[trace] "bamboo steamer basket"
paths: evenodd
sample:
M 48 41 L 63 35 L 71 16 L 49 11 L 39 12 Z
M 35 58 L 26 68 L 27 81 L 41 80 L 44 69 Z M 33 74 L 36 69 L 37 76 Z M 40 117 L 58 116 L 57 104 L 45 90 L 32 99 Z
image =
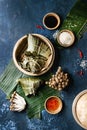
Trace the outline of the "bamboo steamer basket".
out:
M 78 117 L 78 113 L 76 112 L 78 112 L 77 107 L 78 109 L 77 105 L 79 104 L 79 100 L 80 102 L 81 100 L 86 93 L 86 97 L 87 95 L 87 89 L 82 91 L 78 94 L 77 95 L 74 100 L 72 106 L 72 113 L 74 118 L 78 125 L 79 125 L 83 128 L 87 130 L 87 126 L 86 128 L 87 125 L 85 126 L 81 121 L 80 117 Z M 84 104 L 84 102 L 81 106 L 81 108 L 80 107 L 79 105 L 79 109 L 81 109 L 82 109 Z M 86 107 L 86 109 L 87 109 L 87 108 Z M 81 113 L 80 112 L 80 114 L 81 114 Z M 83 116 L 84 116 L 84 115 L 83 114 Z M 87 119 L 86 118 L 86 120 L 87 120 Z
M 55 51 L 53 46 L 49 39 L 42 35 L 38 34 L 31 34 L 34 36 L 40 38 L 40 40 L 47 44 L 51 51 L 51 55 L 48 59 L 46 63 L 44 68 L 39 72 L 38 73 L 34 73 L 24 70 L 18 63 L 18 57 L 20 57 L 20 54 L 21 56 L 26 49 L 28 45 L 27 40 L 27 35 L 24 36 L 19 39 L 16 43 L 13 49 L 13 60 L 15 65 L 18 69 L 19 70 L 23 73 L 30 76 L 39 76 L 47 72 L 52 66 L 54 61 L 55 55 Z

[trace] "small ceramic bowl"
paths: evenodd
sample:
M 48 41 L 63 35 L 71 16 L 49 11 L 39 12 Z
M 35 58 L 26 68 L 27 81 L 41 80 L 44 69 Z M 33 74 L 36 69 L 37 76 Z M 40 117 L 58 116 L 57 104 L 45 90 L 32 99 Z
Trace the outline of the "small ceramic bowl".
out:
M 75 98 L 72 105 L 72 110 L 73 116 L 75 120 L 78 124 L 79 125 L 83 128 L 87 130 L 87 90 L 83 90 L 85 91 L 80 92 Z
M 49 13 L 47 13 L 43 18 L 43 24 L 45 27 L 46 28 L 49 30 L 53 30 L 57 28 L 58 28 L 58 27 L 60 24 L 60 16 L 59 18 L 58 14 L 51 12 Z
M 38 34 L 31 34 L 36 37 L 37 37 L 42 41 L 47 44 L 51 51 L 51 54 L 49 58 L 46 63 L 45 67 L 39 72 L 38 73 L 34 73 L 27 71 L 21 67 L 18 63 L 18 57 L 20 57 L 26 49 L 28 45 L 27 40 L 27 35 L 24 36 L 19 39 L 16 43 L 13 49 L 13 60 L 16 67 L 23 73 L 30 76 L 37 76 L 41 75 L 45 73 L 52 67 L 54 60 L 55 56 L 55 52 L 54 48 L 52 44 L 49 40 L 50 39 L 48 39 L 42 35 Z
M 52 96 L 48 97 L 45 101 L 44 106 L 46 111 L 50 114 L 58 114 L 62 109 L 62 105 L 63 107 L 62 101 L 59 97 L 55 96 Z
M 62 29 L 59 33 L 58 31 L 57 39 L 58 43 L 62 46 L 64 47 L 68 47 L 72 45 L 74 43 L 75 39 L 74 33 L 72 31 L 65 29 L 63 31 Z

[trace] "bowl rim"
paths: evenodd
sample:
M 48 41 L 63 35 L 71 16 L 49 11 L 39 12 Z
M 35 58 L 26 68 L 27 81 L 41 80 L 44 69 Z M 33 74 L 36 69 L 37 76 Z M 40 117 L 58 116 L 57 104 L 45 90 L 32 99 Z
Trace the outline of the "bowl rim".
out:
M 57 114 L 62 110 L 63 105 L 62 100 L 61 101 L 60 97 L 54 96 L 50 96 L 47 98 L 46 99 L 44 103 L 44 107 L 46 111 L 50 114 L 54 114 L 52 115 Z M 47 109 L 46 105 L 47 101 L 51 98 L 56 98 L 58 100 L 60 104 L 58 109 L 53 112 L 51 112 Z
M 43 23 L 44 27 L 48 29 L 49 30 L 54 30 L 58 28 L 60 24 L 60 18 L 58 14 L 54 12 L 48 12 L 50 13 L 46 13 L 43 18 Z M 50 29 L 47 25 L 46 27 L 45 20 L 45 18 L 48 16 L 53 16 L 57 19 L 57 23 L 55 27 L 51 28 Z
M 63 47 L 71 47 L 69 46 L 73 45 L 74 41 L 75 41 L 75 37 L 74 33 L 70 30 L 66 29 L 61 30 L 60 32 L 58 32 L 57 36 L 57 40 L 59 44 Z M 72 37 L 72 41 L 69 45 L 67 44 L 64 45 L 64 43 L 63 45 L 59 39 L 59 37 L 62 32 L 68 32 Z
M 47 72 L 52 66 L 54 62 L 55 56 L 55 51 L 53 45 L 49 39 L 44 36 L 40 34 L 38 34 L 32 33 L 33 36 L 37 36 L 38 37 L 43 41 L 48 44 L 51 50 L 52 54 L 52 58 L 50 59 L 52 59 L 49 64 L 44 70 L 39 73 L 32 73 L 25 70 L 20 66 L 19 66 L 17 61 L 16 58 L 16 54 L 15 53 L 18 47 L 21 43 L 24 38 L 27 38 L 27 35 L 22 36 L 16 43 L 13 49 L 13 54 L 12 55 L 15 66 L 19 69 L 18 70 L 27 75 L 32 76 L 39 76 Z
M 76 106 L 78 101 L 80 98 L 81 97 L 85 94 L 87 93 L 87 89 L 84 90 L 77 94 L 77 95 L 73 101 L 72 108 L 72 113 L 74 118 L 78 125 L 80 125 L 82 128 L 87 129 L 87 127 L 86 127 L 83 125 L 82 125 L 77 116 L 76 110 Z

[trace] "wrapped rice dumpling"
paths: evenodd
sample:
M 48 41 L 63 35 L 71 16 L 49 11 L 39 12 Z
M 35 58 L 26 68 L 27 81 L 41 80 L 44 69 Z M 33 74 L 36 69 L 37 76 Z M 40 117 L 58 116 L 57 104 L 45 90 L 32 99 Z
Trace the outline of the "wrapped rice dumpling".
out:
M 26 51 L 27 52 L 33 53 L 37 53 L 39 45 L 39 38 L 38 38 L 34 36 L 31 35 L 33 34 L 28 34 L 28 47 Z
M 40 56 L 33 57 L 31 56 L 27 57 L 27 56 L 21 60 L 23 60 L 24 61 L 18 63 L 22 66 L 21 67 L 28 71 L 33 73 L 37 73 L 41 71 L 42 69 L 43 67 L 44 69 L 44 66 L 47 60 L 44 58 Z
M 42 68 L 38 62 L 36 58 L 29 57 L 29 61 L 27 69 L 28 68 L 30 68 L 30 71 L 34 73 L 39 72 Z
M 48 58 L 51 54 L 51 51 L 48 45 L 43 42 L 41 42 L 41 43 L 38 50 L 38 54 L 48 59 Z
M 25 96 L 32 95 L 32 94 L 35 95 L 36 91 L 40 86 L 42 84 L 42 80 L 38 78 L 21 78 L 16 81 L 21 85 L 21 86 L 25 94 Z
M 28 46 L 26 50 L 24 52 L 20 58 L 19 65 L 24 69 L 27 71 L 34 73 L 38 73 L 43 70 L 44 70 L 46 63 L 49 58 L 51 54 L 51 50 L 47 44 L 37 37 L 32 35 L 33 34 L 28 34 L 28 38 L 27 36 L 28 42 Z

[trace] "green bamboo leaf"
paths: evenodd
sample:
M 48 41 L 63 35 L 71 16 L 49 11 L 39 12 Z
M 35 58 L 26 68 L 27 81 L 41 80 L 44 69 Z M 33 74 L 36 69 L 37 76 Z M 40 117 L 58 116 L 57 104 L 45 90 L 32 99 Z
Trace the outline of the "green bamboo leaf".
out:
M 4 72 L 0 77 L 0 89 L 5 92 L 8 97 L 9 97 L 9 96 L 16 88 L 17 82 L 15 82 L 18 78 L 22 77 L 23 74 L 19 71 L 18 70 L 15 66 L 12 60 L 11 61 Z
M 38 95 L 32 96 L 34 95 L 30 96 L 27 96 L 29 97 L 25 96 L 25 95 L 22 88 L 20 87 L 22 86 L 17 86 L 17 87 L 16 91 L 23 97 L 24 97 L 27 103 L 27 107 L 26 111 L 28 115 L 29 118 L 37 118 L 41 119 L 42 115 L 41 117 L 41 113 L 44 108 L 44 103 L 47 97 L 48 98 L 49 96 L 56 95 L 54 96 L 59 96 L 59 95 L 58 91 L 54 90 L 55 89 L 50 88 L 47 86 L 41 86 L 38 91 L 37 94 Z
M 75 35 L 77 39 L 80 39 L 84 32 L 87 31 L 87 2 L 86 2 L 82 0 L 78 0 L 74 6 L 72 8 L 68 14 L 62 25 L 61 30 L 64 29 L 68 29 L 74 32 Z
M 30 118 L 41 118 L 41 112 L 44 108 L 44 102 L 47 97 L 53 95 L 57 95 L 58 97 L 58 92 L 55 90 L 46 86 L 41 86 L 38 90 L 38 92 L 36 96 L 30 96 L 26 97 L 24 92 L 21 86 L 17 84 L 19 83 L 16 82 L 17 79 L 24 77 L 28 77 L 29 79 L 29 76 L 27 76 L 20 72 L 15 66 L 12 60 L 11 61 L 6 69 L 2 75 L 1 74 L 0 81 L 0 89 L 2 89 L 6 94 L 9 99 L 10 97 L 10 96 L 13 92 L 14 90 L 18 92 L 22 97 L 24 97 L 27 103 L 27 108 L 26 110 L 29 117 Z M 43 80 L 48 80 L 49 78 L 49 76 L 50 78 L 52 74 L 51 72 L 49 73 L 48 71 L 48 73 L 40 77 L 42 81 Z

